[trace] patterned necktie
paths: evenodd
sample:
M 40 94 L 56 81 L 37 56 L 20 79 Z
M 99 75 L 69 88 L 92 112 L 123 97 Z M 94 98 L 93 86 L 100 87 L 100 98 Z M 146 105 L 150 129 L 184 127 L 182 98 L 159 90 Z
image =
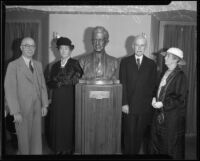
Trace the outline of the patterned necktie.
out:
M 31 70 L 32 74 L 34 70 L 32 64 L 31 66 L 31 61 L 29 61 L 29 69 Z
M 140 59 L 138 58 L 136 59 L 138 68 L 139 71 L 140 65 Z

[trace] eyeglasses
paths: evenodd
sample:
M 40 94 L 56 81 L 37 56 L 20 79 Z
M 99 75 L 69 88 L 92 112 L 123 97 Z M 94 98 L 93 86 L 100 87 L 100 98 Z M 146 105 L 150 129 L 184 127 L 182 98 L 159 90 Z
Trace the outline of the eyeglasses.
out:
M 25 44 L 26 45 L 21 45 L 24 46 L 26 48 L 35 48 L 37 46 L 33 45 Z

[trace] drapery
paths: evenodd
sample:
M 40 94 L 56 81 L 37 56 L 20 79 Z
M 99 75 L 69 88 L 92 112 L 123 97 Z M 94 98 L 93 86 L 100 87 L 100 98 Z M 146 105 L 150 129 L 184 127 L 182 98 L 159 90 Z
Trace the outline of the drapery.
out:
M 188 95 L 187 112 L 187 117 L 186 134 L 190 135 L 195 134 L 196 134 L 197 130 L 196 122 L 197 114 L 196 110 L 197 106 L 196 88 L 197 74 L 197 61 L 196 63 L 197 58 L 196 41 L 197 43 L 196 30 L 196 26 L 190 25 L 165 25 L 164 28 L 164 37 L 163 48 L 176 47 L 180 48 L 184 53 L 184 58 L 187 64 L 187 65 L 182 67 L 187 77 L 188 81 L 188 87 L 189 91 Z
M 6 64 L 10 61 L 15 59 L 18 58 L 21 54 L 20 46 L 22 38 L 27 37 L 32 37 L 35 41 L 36 45 L 36 49 L 34 57 L 35 58 L 37 59 L 38 53 L 38 47 L 37 49 L 38 44 L 38 40 L 39 24 L 36 22 L 7 22 L 5 28 L 5 55 L 4 59 L 6 62 Z

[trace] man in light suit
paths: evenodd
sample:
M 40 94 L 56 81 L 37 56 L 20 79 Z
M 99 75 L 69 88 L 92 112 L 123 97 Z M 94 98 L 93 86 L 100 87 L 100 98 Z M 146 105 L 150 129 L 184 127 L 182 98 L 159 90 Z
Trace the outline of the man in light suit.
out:
M 37 61 L 32 59 L 33 54 L 34 56 L 36 46 L 34 41 L 31 37 L 27 37 L 22 40 L 20 48 L 22 52 L 21 57 L 9 63 L 7 69 L 4 85 L 5 91 L 5 95 L 9 110 L 10 114 L 14 116 L 15 125 L 18 141 L 18 154 L 26 155 L 31 154 L 42 154 L 42 136 L 41 121 L 41 117 L 47 115 L 48 99 L 47 92 L 41 63 Z
M 121 62 L 120 67 L 119 77 L 121 82 L 123 86 L 122 103 L 122 108 L 123 116 L 122 114 L 123 137 L 124 135 L 123 141 L 124 147 L 123 152 L 126 154 L 144 154 L 145 152 L 140 151 L 142 148 L 142 143 L 144 143 L 144 136 L 147 132 L 149 123 L 151 123 L 152 115 L 151 101 L 153 97 L 155 91 L 156 83 L 156 65 L 154 61 L 144 55 L 145 50 L 147 46 L 147 41 L 144 35 L 136 36 L 132 45 L 134 53 L 133 55 L 123 58 Z

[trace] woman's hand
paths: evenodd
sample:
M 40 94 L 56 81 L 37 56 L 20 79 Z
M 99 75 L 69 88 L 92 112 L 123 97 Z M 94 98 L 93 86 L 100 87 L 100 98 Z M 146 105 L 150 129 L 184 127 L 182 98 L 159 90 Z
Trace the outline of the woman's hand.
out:
M 160 101 L 153 104 L 153 106 L 154 108 L 159 109 L 163 107 L 163 103 Z

